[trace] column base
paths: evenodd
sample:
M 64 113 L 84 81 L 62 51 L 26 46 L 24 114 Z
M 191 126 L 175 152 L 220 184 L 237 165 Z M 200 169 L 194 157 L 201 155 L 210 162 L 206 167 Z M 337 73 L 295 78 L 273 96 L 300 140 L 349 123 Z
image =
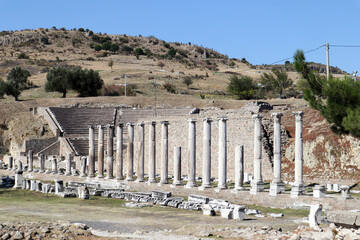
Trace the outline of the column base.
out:
M 259 192 L 264 191 L 264 184 L 261 180 L 261 182 L 255 182 L 253 181 L 251 185 L 250 194 L 255 195 Z
M 122 177 L 116 177 L 116 179 L 117 181 L 124 180 L 124 177 L 120 176 Z
M 237 187 L 231 190 L 232 193 L 237 193 L 245 190 L 245 188 L 243 187 Z
M 65 176 L 71 176 L 71 173 L 65 173 Z
M 221 185 L 223 186 L 219 186 L 214 189 L 215 192 L 221 192 L 219 191 L 223 190 L 227 189 L 227 186 L 225 185 Z
M 174 188 L 183 186 L 184 185 L 180 182 L 175 182 L 169 186 L 172 188 Z
M 167 182 L 160 182 L 159 181 L 158 186 L 162 186 L 166 184 L 170 184 Z
M 64 173 L 62 172 L 58 172 L 58 175 L 64 175 Z M 35 171 L 34 170 L 34 172 L 35 172 Z
M 81 174 L 80 177 L 87 177 L 87 175 L 85 174 Z
M 152 182 L 147 181 L 146 184 L 147 185 L 156 184 L 156 181 Z
M 45 173 L 45 170 L 40 170 L 40 173 Z
M 89 178 L 94 178 L 95 176 L 95 174 L 91 174 L 90 173 Z
M 301 195 L 303 195 L 303 193 L 305 189 L 305 187 L 303 183 L 299 184 L 295 184 L 291 186 L 291 192 L 290 194 L 291 198 L 295 198 Z
M 134 178 L 132 177 L 128 177 L 124 180 L 129 181 L 134 181 Z
M 53 174 L 58 174 L 58 172 L 53 172 L 55 171 L 51 172 Z
M 211 184 L 204 184 L 200 186 L 199 186 L 198 190 L 201 191 L 203 191 L 207 188 L 211 188 L 212 187 Z
M 115 179 L 113 178 L 115 177 L 111 176 L 112 177 L 108 176 L 104 178 L 107 180 L 108 180 Z
M 197 185 L 195 183 L 191 182 L 192 183 L 188 182 L 184 187 L 185 188 L 189 188 L 187 189 L 197 187 Z
M 35 169 L 34 172 L 37 173 L 40 171 L 37 169 Z
M 270 190 L 269 195 L 272 196 L 277 196 L 277 194 L 284 193 L 285 193 L 285 184 L 283 182 L 280 182 L 276 183 L 271 183 L 270 186 Z

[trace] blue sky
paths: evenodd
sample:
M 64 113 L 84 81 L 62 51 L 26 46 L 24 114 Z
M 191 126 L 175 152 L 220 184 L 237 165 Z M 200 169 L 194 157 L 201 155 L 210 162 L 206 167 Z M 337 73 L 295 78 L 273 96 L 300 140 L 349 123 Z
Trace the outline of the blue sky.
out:
M 278 0 L 247 1 L 235 0 L 180 0 L 154 0 L 98 1 L 86 0 L 61 1 L 25 0 L 0 0 L 0 31 L 5 30 L 35 29 L 40 27 L 49 28 L 53 26 L 64 27 L 68 29 L 81 27 L 104 33 L 148 36 L 152 35 L 166 41 L 190 43 L 212 48 L 232 58 L 245 58 L 253 64 L 269 64 L 292 56 L 296 49 L 310 50 L 329 42 L 330 46 L 330 64 L 349 72 L 356 70 L 360 72 L 360 62 L 357 58 L 360 54 L 360 48 L 336 48 L 331 45 L 360 45 L 360 0 L 337 1 L 333 0 L 304 0 L 300 1 Z M 308 61 L 312 61 L 326 63 L 325 47 L 306 55 Z

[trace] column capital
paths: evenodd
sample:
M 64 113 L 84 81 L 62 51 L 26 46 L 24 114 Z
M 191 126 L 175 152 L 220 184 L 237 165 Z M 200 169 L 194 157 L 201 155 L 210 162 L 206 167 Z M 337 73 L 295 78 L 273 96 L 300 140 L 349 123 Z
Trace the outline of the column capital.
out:
M 302 117 L 305 113 L 302 111 L 297 111 L 292 113 L 295 117 L 296 121 L 301 121 L 302 119 Z
M 115 127 L 113 125 L 109 124 L 107 124 L 106 127 L 107 129 Z
M 210 118 L 204 118 L 203 121 L 206 122 L 211 122 L 214 121 Z
M 104 127 L 105 126 L 101 125 L 96 126 L 100 129 L 104 129 Z
M 145 123 L 144 122 L 140 122 L 136 124 L 139 125 L 137 126 L 144 127 Z
M 218 121 L 222 121 L 226 122 L 228 119 L 228 118 L 224 116 L 222 117 L 218 117 L 217 121 L 218 119 Z
M 281 119 L 281 118 L 283 115 L 283 113 L 271 113 L 271 115 L 273 118 L 275 122 L 280 123 Z
M 125 123 L 118 123 L 117 126 L 121 128 L 123 128 L 124 124 Z
M 195 119 L 188 119 L 188 122 L 191 123 L 196 123 L 198 121 Z
M 89 130 L 90 129 L 94 129 L 94 126 L 92 125 L 88 125 Z
M 169 121 L 161 121 L 161 124 L 164 125 L 169 125 Z
M 148 122 L 147 123 L 147 124 L 152 125 L 156 125 L 158 123 L 155 121 L 150 121 Z
M 131 122 L 129 122 L 125 125 L 133 127 L 135 124 Z
M 259 114 L 253 114 L 252 117 L 253 120 L 260 120 L 261 121 L 263 117 L 263 115 Z

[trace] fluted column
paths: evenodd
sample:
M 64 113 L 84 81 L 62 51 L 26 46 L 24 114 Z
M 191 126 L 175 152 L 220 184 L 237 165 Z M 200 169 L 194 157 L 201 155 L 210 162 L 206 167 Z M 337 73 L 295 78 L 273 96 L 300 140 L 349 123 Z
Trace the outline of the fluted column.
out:
M 258 194 L 256 193 L 264 190 L 264 185 L 262 177 L 262 125 L 261 121 L 263 116 L 259 114 L 255 114 L 252 116 L 254 123 L 254 167 L 253 165 L 254 171 L 254 179 L 251 184 L 251 187 L 250 194 Z
M 98 173 L 97 177 L 100 178 L 104 178 L 104 127 L 100 125 L 98 125 Z
M 70 176 L 71 174 L 71 153 L 67 153 L 66 156 L 66 170 L 65 174 L 66 176 Z
M 119 123 L 117 126 L 116 133 L 116 137 L 117 141 L 116 146 L 116 179 L 119 180 L 123 180 L 123 123 Z
M 238 145 L 240 146 L 236 146 L 235 151 L 235 186 L 232 192 L 237 192 L 244 189 L 243 187 L 244 177 L 244 146 L 242 145 Z
M 29 150 L 28 153 L 29 164 L 28 171 L 31 172 L 33 171 L 33 150 Z
M 132 181 L 134 180 L 133 175 L 134 169 L 133 171 L 134 155 L 134 123 L 127 123 L 128 129 L 128 137 L 127 156 L 127 173 L 126 180 L 128 181 Z
M 302 194 L 305 188 L 304 186 L 303 179 L 303 140 L 302 136 L 303 130 L 303 120 L 302 118 L 304 114 L 304 112 L 300 111 L 296 112 L 292 112 L 295 117 L 295 181 L 292 187 L 291 194 L 292 198 Z
M 227 178 L 227 132 L 226 121 L 229 120 L 225 117 L 220 117 L 219 119 L 218 117 L 219 127 L 219 153 L 218 164 L 219 162 L 218 171 L 218 186 L 216 190 L 216 191 L 227 188 L 226 182 Z
M 89 177 L 91 178 L 95 177 L 95 143 L 94 128 L 93 126 L 89 126 Z
M 204 118 L 203 121 L 203 154 L 202 175 L 202 184 L 199 188 L 199 190 L 203 190 L 203 189 L 211 187 L 210 179 L 211 177 L 211 124 L 212 120 L 209 118 Z
M 174 149 L 174 177 L 172 187 L 179 186 L 177 185 L 182 185 L 181 178 L 181 147 L 175 146 Z
M 86 169 L 87 161 L 87 157 L 83 156 L 82 158 L 81 156 L 81 170 L 80 177 L 86 177 Z
M 279 193 L 284 193 L 285 191 L 285 185 L 282 180 L 281 177 L 281 117 L 284 115 L 281 113 L 272 113 L 271 116 L 273 117 L 274 123 L 274 129 L 273 156 L 273 165 L 274 171 L 273 180 L 270 185 L 270 194 L 271 196 L 275 196 Z
M 145 155 L 144 157 L 145 149 L 144 143 L 145 141 L 145 130 L 144 125 L 146 125 L 142 122 L 141 121 L 138 125 L 139 141 L 139 150 L 138 159 L 137 164 L 138 162 L 137 173 L 137 178 L 136 182 L 144 182 L 144 161 Z
M 12 170 L 13 168 L 13 158 L 14 157 L 10 156 L 8 158 L 8 170 Z
M 161 122 L 162 126 L 162 133 L 161 152 L 161 177 L 159 185 L 166 184 L 168 184 L 168 128 L 169 122 L 167 121 L 163 121 Z
M 148 174 L 149 176 L 148 183 L 156 183 L 156 130 L 156 123 L 155 121 L 151 121 L 149 125 L 149 162 L 148 169 L 149 173 Z
M 190 119 L 188 120 L 189 124 L 188 141 L 188 149 L 189 153 L 188 162 L 188 179 L 187 183 L 185 187 L 187 188 L 191 188 L 196 186 L 196 181 L 195 177 L 196 169 L 196 120 L 194 119 Z
M 106 179 L 113 179 L 113 144 L 114 130 L 113 126 L 109 124 L 108 126 L 107 124 L 107 175 Z
M 52 159 L 52 174 L 57 174 L 58 173 L 58 169 L 56 156 L 53 156 Z
M 44 173 L 45 171 L 45 158 L 44 154 L 40 154 L 39 157 L 40 155 L 40 173 Z

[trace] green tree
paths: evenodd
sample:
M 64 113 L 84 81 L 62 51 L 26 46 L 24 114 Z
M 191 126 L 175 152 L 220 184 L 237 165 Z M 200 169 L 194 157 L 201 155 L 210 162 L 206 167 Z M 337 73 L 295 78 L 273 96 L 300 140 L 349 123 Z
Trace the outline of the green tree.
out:
M 71 70 L 58 66 L 60 67 L 55 67 L 50 69 L 46 76 L 47 80 L 46 84 L 45 85 L 45 91 L 50 92 L 54 91 L 59 92 L 63 94 L 62 97 L 65 98 L 68 91 L 71 87 L 70 78 Z
M 254 96 L 256 92 L 256 86 L 252 78 L 248 76 L 241 76 L 239 77 L 235 75 L 233 75 L 229 78 L 228 91 L 228 92 L 232 94 L 237 95 L 239 99 L 252 99 Z
M 79 96 L 83 97 L 92 96 L 97 96 L 99 91 L 102 87 L 104 83 L 102 79 L 100 77 L 99 73 L 91 69 L 89 71 L 88 69 L 82 70 L 80 67 L 76 67 L 71 70 L 70 78 L 71 88 L 79 93 Z
M 101 45 L 98 45 L 98 44 L 94 46 L 94 50 L 97 51 L 101 51 L 102 49 Z
M 183 76 L 183 81 L 182 81 L 187 87 L 188 89 L 190 85 L 193 84 L 193 81 L 191 77 L 189 76 L 185 76 L 184 78 Z
M 7 76 L 6 89 L 6 94 L 9 95 L 13 96 L 15 98 L 15 102 L 16 101 L 20 100 L 18 98 L 23 90 L 24 90 L 29 87 L 30 83 L 28 81 L 28 77 L 32 76 L 31 75 L 29 71 L 21 69 L 21 67 L 13 67 Z
M 113 65 L 113 60 L 111 60 L 108 62 L 108 66 L 112 69 Z
M 114 53 L 118 51 L 119 49 L 119 48 L 118 44 L 114 43 L 112 43 L 110 47 L 110 51 L 114 52 Z
M 272 73 L 265 73 L 265 71 L 261 77 L 260 82 L 263 86 L 266 92 L 275 92 L 281 96 L 283 95 L 284 90 L 285 90 L 293 85 L 293 81 L 289 78 L 285 70 L 280 70 L 275 68 L 271 69 Z
M 331 126 L 331 128 L 334 132 L 339 133 L 351 134 L 356 137 L 360 137 L 360 82 L 354 81 L 352 78 L 346 77 L 344 79 L 336 78 L 330 75 L 329 79 L 315 71 L 311 70 L 306 61 L 303 51 L 299 50 L 294 54 L 294 69 L 301 74 L 301 79 L 298 84 L 300 88 L 304 93 L 304 98 L 309 104 L 313 108 L 319 111 L 319 112 L 327 121 Z
M 174 57 L 175 56 L 177 51 L 173 48 L 170 48 L 167 53 L 170 57 Z
M 102 43 L 101 47 L 102 45 L 102 49 L 106 50 L 110 50 L 111 46 L 111 43 L 109 42 L 106 42 Z
M 6 94 L 7 85 L 6 82 L 1 79 L 0 80 L 0 98 L 3 99 L 5 94 Z

